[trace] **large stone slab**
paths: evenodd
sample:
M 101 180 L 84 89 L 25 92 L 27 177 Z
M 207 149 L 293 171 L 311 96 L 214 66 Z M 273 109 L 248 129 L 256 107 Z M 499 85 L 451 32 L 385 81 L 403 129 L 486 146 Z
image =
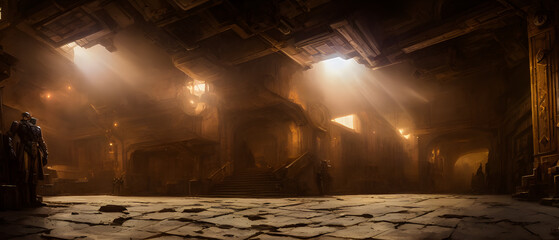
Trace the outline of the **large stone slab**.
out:
M 278 229 L 278 232 L 285 236 L 287 236 L 299 238 L 310 238 L 319 236 L 324 234 L 333 232 L 338 230 L 338 228 L 322 226 L 306 226 L 304 227 L 286 228 L 282 228 Z
M 436 240 L 449 238 L 453 232 L 454 228 L 447 228 L 432 226 L 426 226 L 414 224 L 404 224 L 396 229 L 384 232 L 374 237 L 376 239 L 384 239 L 389 240 L 393 239 L 406 240 L 427 239 L 431 239 Z M 476 238 L 470 238 L 473 239 L 478 239 Z
M 394 224 L 382 222 L 377 223 L 367 222 L 353 226 L 336 231 L 332 233 L 327 234 L 327 236 L 337 237 L 341 238 L 362 239 L 369 239 L 382 233 L 389 231 L 394 230 L 396 225 Z
M 509 223 L 505 222 L 493 223 L 481 223 L 465 222 L 461 222 L 456 229 L 452 235 L 452 239 L 460 240 L 471 239 L 487 240 L 492 239 L 505 239 L 509 240 L 532 239 L 538 239 L 538 236 L 532 234 L 525 230 L 522 226 Z

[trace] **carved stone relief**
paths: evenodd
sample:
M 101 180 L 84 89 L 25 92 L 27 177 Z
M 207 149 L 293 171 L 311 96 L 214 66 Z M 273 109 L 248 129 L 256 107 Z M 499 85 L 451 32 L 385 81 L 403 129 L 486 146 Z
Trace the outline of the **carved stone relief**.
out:
M 555 137 L 556 135 L 554 115 L 555 116 L 555 87 L 552 66 L 553 60 L 550 56 L 550 49 L 553 36 L 553 30 L 546 30 L 535 34 L 530 37 L 531 63 L 531 69 L 533 104 L 533 118 L 535 139 L 535 154 L 542 154 L 552 152 L 556 150 Z

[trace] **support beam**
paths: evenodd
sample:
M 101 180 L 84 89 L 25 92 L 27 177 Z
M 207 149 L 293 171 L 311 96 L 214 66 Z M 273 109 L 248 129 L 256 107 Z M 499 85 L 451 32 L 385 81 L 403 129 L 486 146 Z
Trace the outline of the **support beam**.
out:
M 470 13 L 466 15 L 458 17 L 452 21 L 448 21 L 444 24 L 421 33 L 400 42 L 401 49 L 405 53 L 410 53 L 450 40 L 462 36 L 507 17 L 509 17 L 515 14 L 514 9 L 501 7 L 503 8 L 486 7 Z
M 5 125 L 4 119 L 4 115 L 3 98 L 3 94 L 4 88 L 2 87 L 0 87 L 0 133 L 5 133 L 4 128 L 4 123 Z

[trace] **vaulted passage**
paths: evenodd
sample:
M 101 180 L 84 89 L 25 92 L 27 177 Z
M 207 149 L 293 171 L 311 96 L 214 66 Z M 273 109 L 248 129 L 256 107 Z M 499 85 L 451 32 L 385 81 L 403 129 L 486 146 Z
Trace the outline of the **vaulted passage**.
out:
M 42 205 L 40 196 L 83 195 L 205 197 L 238 197 L 279 198 L 365 194 L 503 194 L 526 200 L 541 200 L 552 205 L 559 203 L 558 72 L 559 57 L 556 34 L 559 24 L 559 3 L 545 0 L 535 2 L 515 0 L 482 1 L 424 0 L 365 1 L 341 0 L 93 0 L 70 1 L 0 0 L 0 171 L 0 210 Z M 388 214 L 424 215 L 406 208 Z M 319 228 L 347 226 L 335 221 Z M 378 216 L 358 210 L 356 217 Z M 251 211 L 249 220 L 261 216 Z M 482 214 L 474 217 L 459 217 L 483 220 Z M 527 228 L 530 222 L 517 223 Z

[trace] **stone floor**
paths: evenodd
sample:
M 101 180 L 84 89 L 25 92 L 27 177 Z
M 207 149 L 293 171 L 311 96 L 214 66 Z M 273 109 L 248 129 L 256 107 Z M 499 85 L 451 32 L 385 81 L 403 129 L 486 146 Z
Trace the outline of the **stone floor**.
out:
M 391 195 L 360 195 L 311 198 L 253 199 L 219 198 L 151 197 L 81 196 L 45 197 L 46 207 L 21 211 L 0 212 L 0 239 L 276 239 L 280 240 L 297 239 L 507 239 L 559 239 L 559 208 L 544 206 L 535 203 L 516 201 L 507 196 L 426 195 L 412 194 Z

